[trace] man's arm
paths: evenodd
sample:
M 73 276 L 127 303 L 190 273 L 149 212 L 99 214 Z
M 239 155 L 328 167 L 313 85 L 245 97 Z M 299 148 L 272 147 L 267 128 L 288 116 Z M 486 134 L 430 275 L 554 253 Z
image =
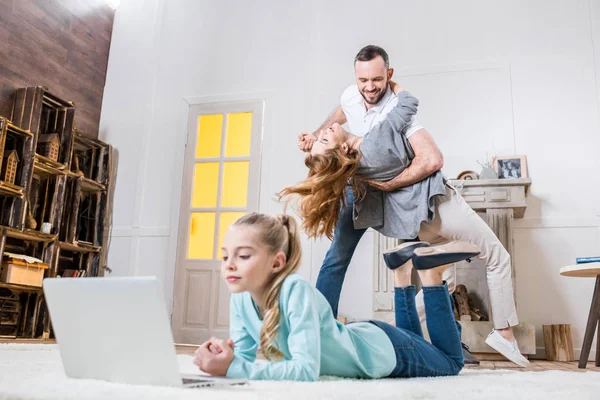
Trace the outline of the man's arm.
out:
M 298 137 L 298 145 L 301 151 L 307 152 L 311 150 L 313 144 L 317 139 L 319 132 L 323 129 L 329 128 L 332 124 L 337 122 L 342 126 L 347 120 L 341 106 L 337 106 L 333 111 L 327 118 L 323 124 L 312 133 L 305 132 L 301 133 Z
M 414 184 L 428 177 L 435 172 L 441 169 L 443 165 L 443 156 L 430 134 L 424 129 L 419 129 L 407 139 L 414 152 L 415 156 L 410 165 L 394 178 L 388 181 L 377 181 L 371 180 L 365 181 L 370 185 L 382 191 L 391 191 Z

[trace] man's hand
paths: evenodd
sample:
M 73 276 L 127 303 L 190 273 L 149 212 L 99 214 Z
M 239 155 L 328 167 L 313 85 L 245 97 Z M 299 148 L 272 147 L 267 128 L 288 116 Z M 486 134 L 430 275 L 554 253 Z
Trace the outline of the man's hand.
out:
M 424 129 L 419 129 L 407 139 L 414 152 L 415 156 L 409 165 L 397 176 L 390 180 L 386 181 L 365 180 L 364 182 L 381 191 L 388 192 L 412 185 L 428 177 L 443 167 L 443 156 L 430 134 Z
M 213 337 L 208 341 L 204 343 L 197 349 L 193 361 L 202 371 L 214 376 L 225 376 L 234 357 L 233 342 L 231 339 L 223 340 Z
M 303 132 L 298 137 L 298 146 L 301 151 L 306 152 L 310 152 L 314 143 L 316 142 L 317 138 L 314 134 Z
M 388 192 L 393 191 L 399 188 L 399 186 L 394 185 L 394 184 L 393 180 L 386 181 L 368 180 L 364 180 L 365 183 L 373 187 L 374 188 L 384 192 Z

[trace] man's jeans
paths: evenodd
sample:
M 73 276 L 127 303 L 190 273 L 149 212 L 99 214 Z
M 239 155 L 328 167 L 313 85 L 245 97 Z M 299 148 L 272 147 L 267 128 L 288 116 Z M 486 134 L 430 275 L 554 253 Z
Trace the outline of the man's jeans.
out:
M 353 222 L 353 205 L 354 197 L 349 185 L 346 189 L 346 209 L 342 208 L 337 225 L 334 231 L 334 235 L 332 243 L 326 255 L 318 275 L 316 285 L 317 289 L 321 292 L 330 304 L 334 315 L 337 319 L 339 300 L 346 272 L 356 248 L 366 229 L 354 229 Z
M 397 365 L 389 377 L 423 377 L 457 375 L 464 365 L 464 361 L 461 344 L 461 328 L 459 323 L 455 321 L 452 306 L 452 300 L 448 291 L 447 283 L 439 286 L 423 286 L 423 290 L 427 325 L 431 343 L 424 339 L 415 303 L 415 286 L 409 286 L 401 288 L 395 287 L 395 309 L 396 327 L 380 321 L 370 321 L 385 331 L 393 345 L 396 353 Z

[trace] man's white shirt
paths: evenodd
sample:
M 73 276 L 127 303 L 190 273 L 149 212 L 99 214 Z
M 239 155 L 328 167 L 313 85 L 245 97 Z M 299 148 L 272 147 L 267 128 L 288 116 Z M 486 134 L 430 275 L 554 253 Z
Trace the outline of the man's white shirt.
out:
M 340 103 L 347 120 L 349 127 L 351 133 L 357 136 L 363 136 L 384 119 L 388 112 L 396 105 L 398 101 L 396 96 L 388 86 L 385 94 L 379 102 L 373 107 L 367 110 L 365 106 L 364 100 L 358 89 L 357 85 L 352 85 L 345 90 L 341 96 Z M 414 116 L 406 133 L 407 138 L 423 127 Z

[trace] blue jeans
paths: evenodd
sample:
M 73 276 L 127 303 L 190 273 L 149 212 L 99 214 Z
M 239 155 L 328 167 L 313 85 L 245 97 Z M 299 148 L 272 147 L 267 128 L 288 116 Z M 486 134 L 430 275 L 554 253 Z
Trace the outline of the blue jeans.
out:
M 329 303 L 332 309 L 334 317 L 337 318 L 339 300 L 345 275 L 355 250 L 366 229 L 354 229 L 353 220 L 353 205 L 354 197 L 351 189 L 348 185 L 346 189 L 346 201 L 347 207 L 342 209 L 335 229 L 332 243 L 326 255 L 318 275 L 316 284 L 316 288 L 322 293 Z
M 396 352 L 397 365 L 389 377 L 425 377 L 457 375 L 464 366 L 464 360 L 461 343 L 461 327 L 454 317 L 452 307 L 452 301 L 446 284 L 438 286 L 424 286 L 423 288 L 427 327 L 431 341 L 430 343 L 424 339 L 415 304 L 416 286 L 409 286 L 395 289 L 395 311 L 396 327 L 380 321 L 370 321 L 385 332 L 391 340 Z

